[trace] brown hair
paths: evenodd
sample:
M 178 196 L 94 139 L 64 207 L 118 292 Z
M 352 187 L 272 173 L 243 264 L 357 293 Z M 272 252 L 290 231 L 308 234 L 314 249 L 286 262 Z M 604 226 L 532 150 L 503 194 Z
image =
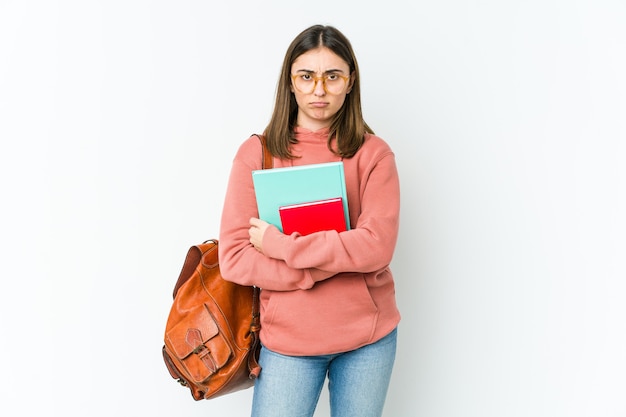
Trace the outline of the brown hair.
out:
M 365 133 L 374 133 L 364 121 L 362 113 L 360 94 L 360 78 L 358 66 L 355 55 L 349 41 L 342 33 L 332 26 L 314 25 L 304 30 L 292 41 L 285 55 L 277 87 L 275 104 L 272 116 L 264 133 L 267 139 L 268 148 L 273 155 L 282 159 L 291 159 L 295 158 L 290 149 L 291 144 L 297 143 L 294 133 L 298 111 L 298 107 L 294 96 L 291 90 L 291 68 L 294 61 L 301 55 L 311 50 L 322 47 L 326 47 L 345 61 L 348 65 L 353 78 L 353 85 L 342 106 L 332 120 L 327 144 L 329 149 L 334 153 L 345 158 L 351 158 L 363 144 Z M 332 149 L 331 140 L 334 136 L 337 140 L 336 145 L 338 149 Z

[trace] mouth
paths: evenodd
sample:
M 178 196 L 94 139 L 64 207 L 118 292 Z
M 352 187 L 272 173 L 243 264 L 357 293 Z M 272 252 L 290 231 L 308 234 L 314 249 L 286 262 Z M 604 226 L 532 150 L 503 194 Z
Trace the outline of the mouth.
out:
M 312 102 L 309 104 L 313 107 L 318 108 L 322 108 L 328 106 L 328 103 L 326 102 Z

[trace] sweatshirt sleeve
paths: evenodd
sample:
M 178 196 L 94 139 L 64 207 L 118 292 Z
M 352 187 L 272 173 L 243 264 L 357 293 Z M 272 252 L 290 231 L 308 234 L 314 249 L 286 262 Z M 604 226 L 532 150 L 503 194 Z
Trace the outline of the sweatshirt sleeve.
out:
M 382 152 L 378 151 L 368 155 L 368 149 L 361 149 L 366 153 L 357 160 L 344 161 L 346 167 L 357 172 L 358 180 L 349 203 L 357 205 L 356 209 L 350 208 L 350 215 L 356 217 L 356 224 L 352 224 L 351 230 L 342 232 L 330 231 L 319 232 L 304 236 L 298 234 L 284 235 L 275 228 L 267 230 L 262 241 L 266 255 L 276 260 L 283 261 L 288 267 L 296 269 L 311 269 L 333 273 L 348 272 L 370 273 L 385 268 L 390 264 L 398 236 L 400 203 L 398 174 L 393 153 L 386 146 Z M 328 278 L 325 274 L 310 273 L 310 280 L 317 281 Z
M 253 217 L 258 217 L 258 213 L 251 171 L 262 168 L 262 151 L 260 142 L 255 135 L 244 142 L 240 147 L 234 159 L 229 178 L 223 207 L 220 228 L 219 247 L 220 270 L 224 279 L 243 285 L 252 285 L 269 290 L 280 291 L 287 291 L 311 288 L 316 281 L 323 280 L 335 274 L 331 272 L 319 270 L 315 268 L 294 268 L 289 266 L 282 260 L 269 257 L 257 251 L 249 241 L 249 220 Z M 276 227 L 270 226 L 274 233 L 281 234 Z

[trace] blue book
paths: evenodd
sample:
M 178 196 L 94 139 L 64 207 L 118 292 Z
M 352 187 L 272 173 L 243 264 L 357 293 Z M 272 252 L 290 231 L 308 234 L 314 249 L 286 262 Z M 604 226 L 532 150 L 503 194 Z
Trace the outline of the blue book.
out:
M 252 172 L 253 181 L 259 214 L 259 218 L 274 225 L 283 231 L 279 210 L 283 206 L 317 201 L 340 197 L 342 201 L 346 225 L 346 231 L 350 229 L 349 213 L 343 162 L 331 162 L 327 163 L 313 164 L 299 166 L 257 170 Z

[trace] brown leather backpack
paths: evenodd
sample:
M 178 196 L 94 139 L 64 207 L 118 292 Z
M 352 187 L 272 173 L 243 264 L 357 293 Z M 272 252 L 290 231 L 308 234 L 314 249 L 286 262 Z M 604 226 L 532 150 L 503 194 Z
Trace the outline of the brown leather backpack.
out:
M 171 376 L 190 389 L 194 400 L 209 399 L 251 387 L 262 370 L 257 361 L 260 348 L 259 336 L 260 326 L 259 303 L 259 288 L 242 286 L 223 279 L 220 273 L 218 255 L 218 240 L 209 240 L 189 249 L 173 293 L 174 300 L 167 320 L 162 351 L 165 363 Z M 263 168 L 272 167 L 272 158 L 265 146 L 264 139 L 260 137 L 263 144 Z

